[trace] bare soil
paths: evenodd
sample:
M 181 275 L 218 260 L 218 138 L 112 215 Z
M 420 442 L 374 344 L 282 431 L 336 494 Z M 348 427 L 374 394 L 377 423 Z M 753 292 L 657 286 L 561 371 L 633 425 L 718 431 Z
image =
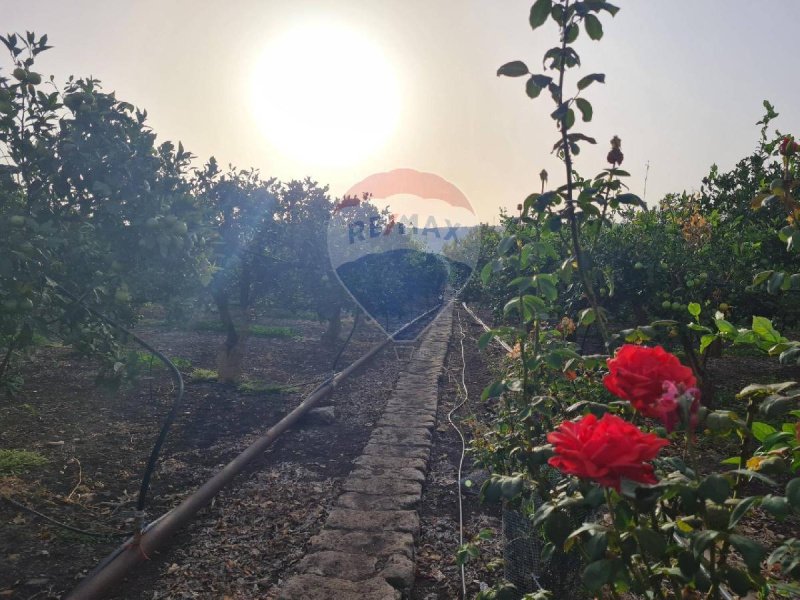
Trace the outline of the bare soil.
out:
M 359 454 L 399 372 L 402 363 L 391 349 L 382 352 L 362 374 L 348 380 L 333 396 L 337 419 L 332 425 L 315 424 L 287 433 L 183 532 L 116 591 L 116 598 L 269 598 L 285 570 L 303 555 L 305 542 L 319 529 L 353 458 Z M 172 400 L 172 383 L 164 370 L 143 375 L 135 385 L 114 393 L 95 387 L 96 366 L 61 348 L 39 348 L 24 367 L 25 385 L 16 397 L 3 400 L 0 447 L 38 451 L 48 459 L 47 465 L 11 477 L 0 477 L 0 493 L 60 521 L 93 532 L 130 532 L 133 527 L 133 507 L 145 461 Z M 301 401 L 328 374 L 338 348 L 323 347 L 319 341 L 325 326 L 314 321 L 269 319 L 258 324 L 292 328 L 294 338 L 249 338 L 244 364 L 246 378 L 285 387 L 276 392 L 247 393 L 234 387 L 188 379 L 186 398 L 169 437 L 150 488 L 147 510 L 151 520 L 173 507 Z M 73 587 L 94 565 L 118 545 L 122 538 L 98 538 L 70 532 L 0 499 L 0 599 L 58 598 Z M 193 368 L 214 369 L 214 358 L 223 338 L 217 333 L 148 327 L 137 331 L 169 356 L 189 360 Z M 376 328 L 361 324 L 340 360 L 339 370 L 384 338 Z
M 457 308 L 445 368 L 445 375 L 440 379 L 437 427 L 434 433 L 430 465 L 424 488 L 420 511 L 421 533 L 417 545 L 416 581 L 410 598 L 417 600 L 451 599 L 461 597 L 462 585 L 460 568 L 455 559 L 460 541 L 458 499 L 459 488 L 458 467 L 462 452 L 462 443 L 456 430 L 446 418 L 456 405 L 463 403 L 453 414 L 452 420 L 469 442 L 471 423 L 477 420 L 485 422 L 492 417 L 480 399 L 484 387 L 493 379 L 489 366 L 503 353 L 492 346 L 485 353 L 478 350 L 477 341 L 483 331 L 466 312 Z M 502 567 L 495 559 L 502 554 L 500 507 L 480 504 L 478 494 L 485 474 L 478 469 L 467 454 L 464 460 L 461 479 L 463 522 L 463 541 L 468 542 L 482 530 L 491 530 L 493 538 L 481 543 L 481 553 L 478 558 L 467 563 L 464 572 L 468 598 L 473 596 L 484 586 L 502 576 Z M 467 364 L 462 377 L 469 393 L 465 396 L 461 372 Z M 464 485 L 465 480 L 472 482 L 469 487 Z

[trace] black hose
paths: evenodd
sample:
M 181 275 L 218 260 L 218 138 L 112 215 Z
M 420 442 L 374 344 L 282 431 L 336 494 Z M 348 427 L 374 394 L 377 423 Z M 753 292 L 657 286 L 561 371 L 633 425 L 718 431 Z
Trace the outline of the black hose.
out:
M 50 523 L 67 530 L 87 536 L 103 538 L 116 537 L 125 537 L 130 536 L 130 532 L 113 532 L 105 533 L 97 532 L 81 529 L 59 521 L 44 514 L 28 506 L 18 502 L 5 495 L 0 495 L 0 499 L 4 500 L 13 506 L 31 513 L 45 520 Z
M 335 373 L 336 366 L 337 366 L 340 359 L 348 345 L 360 321 L 362 314 L 360 311 L 357 311 L 350 332 L 347 338 L 337 354 L 335 358 L 331 367 L 331 371 Z
M 172 406 L 162 426 L 158 436 L 149 456 L 142 479 L 136 505 L 138 516 L 142 519 L 151 478 L 164 443 L 184 396 L 185 390 L 183 378 L 176 366 L 167 357 L 144 340 L 120 324 L 115 320 L 87 305 L 61 285 L 56 283 L 57 289 L 77 304 L 81 305 L 91 314 L 100 319 L 105 321 L 128 336 L 155 356 L 168 368 L 177 386 L 177 394 Z

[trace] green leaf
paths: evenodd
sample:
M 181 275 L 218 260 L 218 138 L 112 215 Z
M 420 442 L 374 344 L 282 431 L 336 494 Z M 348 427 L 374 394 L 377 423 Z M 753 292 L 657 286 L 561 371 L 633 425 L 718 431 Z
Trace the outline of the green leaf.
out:
M 729 521 L 729 528 L 732 529 L 736 527 L 741 518 L 743 518 L 749 510 L 760 502 L 761 498 L 760 496 L 751 496 L 740 501 L 731 513 Z
M 729 431 L 735 426 L 728 411 L 713 411 L 708 414 L 706 418 L 706 427 L 712 431 L 721 432 Z
M 766 281 L 773 275 L 774 271 L 769 269 L 768 271 L 764 271 L 759 273 L 754 276 L 753 281 L 753 286 L 758 286 L 762 284 Z
M 625 193 L 617 195 L 615 199 L 620 203 L 623 204 L 637 205 L 642 207 L 646 207 L 646 203 L 638 196 L 632 193 Z
M 751 429 L 753 435 L 758 441 L 762 442 L 770 435 L 777 431 L 774 427 L 762 422 L 753 422 Z
M 571 23 L 568 27 L 565 33 L 565 43 L 569 44 L 573 43 L 577 38 L 579 33 L 579 26 L 575 23 Z
M 800 478 L 796 478 L 789 481 L 786 486 L 785 494 L 789 503 L 795 510 L 800 511 Z
M 797 404 L 797 397 L 795 396 L 788 397 L 784 396 L 768 396 L 761 404 L 758 409 L 760 413 L 770 418 L 777 418 L 789 411 L 794 406 Z M 794 435 L 794 425 L 789 425 L 792 429 L 791 435 Z
M 605 83 L 605 74 L 596 73 L 585 76 L 578 81 L 577 86 L 579 90 L 583 90 L 594 82 Z
M 507 254 L 512 247 L 516 244 L 517 238 L 514 234 L 503 238 L 498 246 L 498 253 L 502 255 Z
M 612 561 L 608 559 L 603 559 L 591 563 L 585 568 L 582 574 L 583 583 L 590 592 L 598 591 L 607 583 L 610 581 L 613 573 L 612 568 Z
M 556 300 L 558 296 L 557 288 L 551 280 L 540 275 L 536 275 L 534 278 L 539 288 L 539 291 L 543 297 L 552 302 Z
M 737 394 L 737 398 L 742 399 L 749 398 L 750 396 L 759 395 L 766 396 L 775 393 L 780 393 L 796 385 L 796 382 L 790 381 L 791 382 L 786 382 L 771 384 L 752 384 L 745 387 Z
M 737 335 L 738 331 L 731 323 L 724 319 L 715 319 L 715 323 L 717 327 L 720 332 L 725 335 Z
M 756 589 L 751 583 L 750 579 L 744 571 L 730 567 L 729 566 L 725 572 L 726 579 L 732 590 L 736 595 L 745 597 L 750 589 Z
M 590 102 L 583 98 L 579 97 L 575 99 L 575 103 L 582 115 L 582 119 L 584 122 L 588 122 L 592 120 L 593 111 L 592 106 Z
M 744 468 L 737 468 L 728 472 L 732 475 L 742 475 L 749 478 L 754 478 L 759 480 L 774 488 L 777 484 L 774 480 L 759 472 Z
M 568 109 L 565 116 L 563 121 L 563 125 L 566 129 L 570 129 L 574 125 L 575 119 L 575 115 L 573 109 Z
M 688 304 L 688 311 L 692 316 L 696 318 L 700 316 L 701 310 L 701 306 L 697 303 L 693 302 Z
M 498 69 L 497 74 L 499 76 L 520 77 L 530 74 L 527 65 L 521 61 L 513 61 L 503 65 Z
M 535 74 L 530 77 L 535 81 L 536 85 L 542 88 L 547 87 L 552 81 L 552 77 L 540 74 Z
M 712 334 L 706 334 L 701 337 L 700 345 L 699 350 L 700 354 L 703 354 L 708 347 L 717 339 L 717 336 Z
M 539 297 L 532 295 L 523 296 L 524 315 L 527 321 L 528 320 L 532 319 L 537 313 L 544 312 L 546 308 L 544 301 Z
M 510 314 L 513 311 L 520 311 L 520 297 L 516 297 L 509 300 L 505 305 L 503 309 L 503 314 L 506 315 Z
M 594 14 L 587 14 L 584 18 L 584 24 L 587 33 L 592 40 L 600 40 L 603 35 L 603 29 L 600 21 Z
M 593 323 L 596 319 L 596 314 L 594 308 L 587 308 L 579 312 L 579 325 L 583 325 L 587 326 Z
M 730 484 L 724 476 L 717 474 L 711 474 L 703 480 L 698 488 L 698 493 L 701 497 L 710 499 L 718 504 L 723 504 L 730 494 L 731 488 Z
M 771 294 L 776 294 L 780 291 L 783 284 L 786 276 L 786 272 L 775 272 L 769 279 L 767 283 L 767 292 Z
M 762 500 L 761 507 L 777 519 L 782 521 L 789 513 L 791 508 L 786 497 L 769 495 Z
M 530 26 L 534 30 L 544 24 L 550 14 L 552 7 L 552 0 L 536 0 L 531 9 L 529 19 Z
M 479 339 L 478 342 L 479 349 L 484 350 L 488 345 L 493 338 L 496 333 L 492 331 L 485 332 Z
M 491 261 L 484 266 L 481 270 L 480 278 L 483 285 L 486 285 L 489 281 L 493 272 L 493 267 Z
M 505 386 L 502 382 L 497 381 L 493 382 L 483 390 L 481 397 L 482 401 L 486 401 L 491 398 L 499 397 L 505 390 Z
M 550 541 L 558 548 L 562 548 L 567 538 L 570 534 L 572 530 L 572 524 L 568 515 L 560 510 L 552 512 L 545 521 L 544 528 L 545 533 Z
M 526 93 L 529 97 L 533 99 L 539 96 L 543 88 L 538 85 L 535 80 L 535 76 L 531 76 L 526 83 Z
M 584 548 L 588 556 L 589 560 L 598 560 L 605 556 L 608 542 L 608 535 L 604 532 L 593 532 L 585 543 Z
M 739 552 L 742 556 L 749 570 L 754 573 L 760 571 L 760 564 L 766 554 L 766 548 L 756 541 L 737 534 L 732 534 L 729 538 L 730 542 Z
M 659 560 L 665 555 L 667 547 L 666 541 L 662 535 L 650 528 L 636 528 L 635 535 L 643 552 L 655 560 Z
M 681 552 L 678 557 L 678 565 L 681 572 L 687 578 L 691 579 L 698 570 L 700 565 L 698 561 L 695 560 L 691 553 L 687 552 Z
M 720 534 L 720 532 L 711 530 L 703 530 L 693 536 L 691 544 L 694 557 L 697 559 L 701 557 L 707 548 Z
M 765 317 L 753 316 L 752 325 L 751 329 L 761 338 L 766 341 L 770 342 L 774 344 L 783 341 L 782 336 L 775 330 L 771 321 Z

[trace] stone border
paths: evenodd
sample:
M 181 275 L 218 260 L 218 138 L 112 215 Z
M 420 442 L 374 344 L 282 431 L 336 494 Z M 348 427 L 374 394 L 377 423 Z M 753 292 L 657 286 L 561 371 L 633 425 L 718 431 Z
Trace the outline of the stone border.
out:
M 329 515 L 322 531 L 311 539 L 308 553 L 297 566 L 296 573 L 283 584 L 279 596 L 280 600 L 397 600 L 410 591 L 414 581 L 414 548 L 419 529 L 419 516 L 416 509 L 420 501 L 429 459 L 438 401 L 438 378 L 442 370 L 452 326 L 452 306 L 440 313 L 421 339 L 420 346 L 401 375 L 361 456 L 354 461 L 354 467 L 342 487 L 343 491 Z

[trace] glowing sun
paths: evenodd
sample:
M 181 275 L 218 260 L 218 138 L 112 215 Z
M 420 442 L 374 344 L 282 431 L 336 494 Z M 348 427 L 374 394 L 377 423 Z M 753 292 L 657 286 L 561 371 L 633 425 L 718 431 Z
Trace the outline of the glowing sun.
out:
M 280 152 L 307 163 L 338 166 L 356 163 L 386 143 L 396 128 L 400 110 L 400 91 L 393 67 L 375 42 L 355 31 L 334 24 L 317 24 L 296 27 L 275 38 L 265 49 L 253 73 L 252 108 L 254 117 L 269 142 Z

